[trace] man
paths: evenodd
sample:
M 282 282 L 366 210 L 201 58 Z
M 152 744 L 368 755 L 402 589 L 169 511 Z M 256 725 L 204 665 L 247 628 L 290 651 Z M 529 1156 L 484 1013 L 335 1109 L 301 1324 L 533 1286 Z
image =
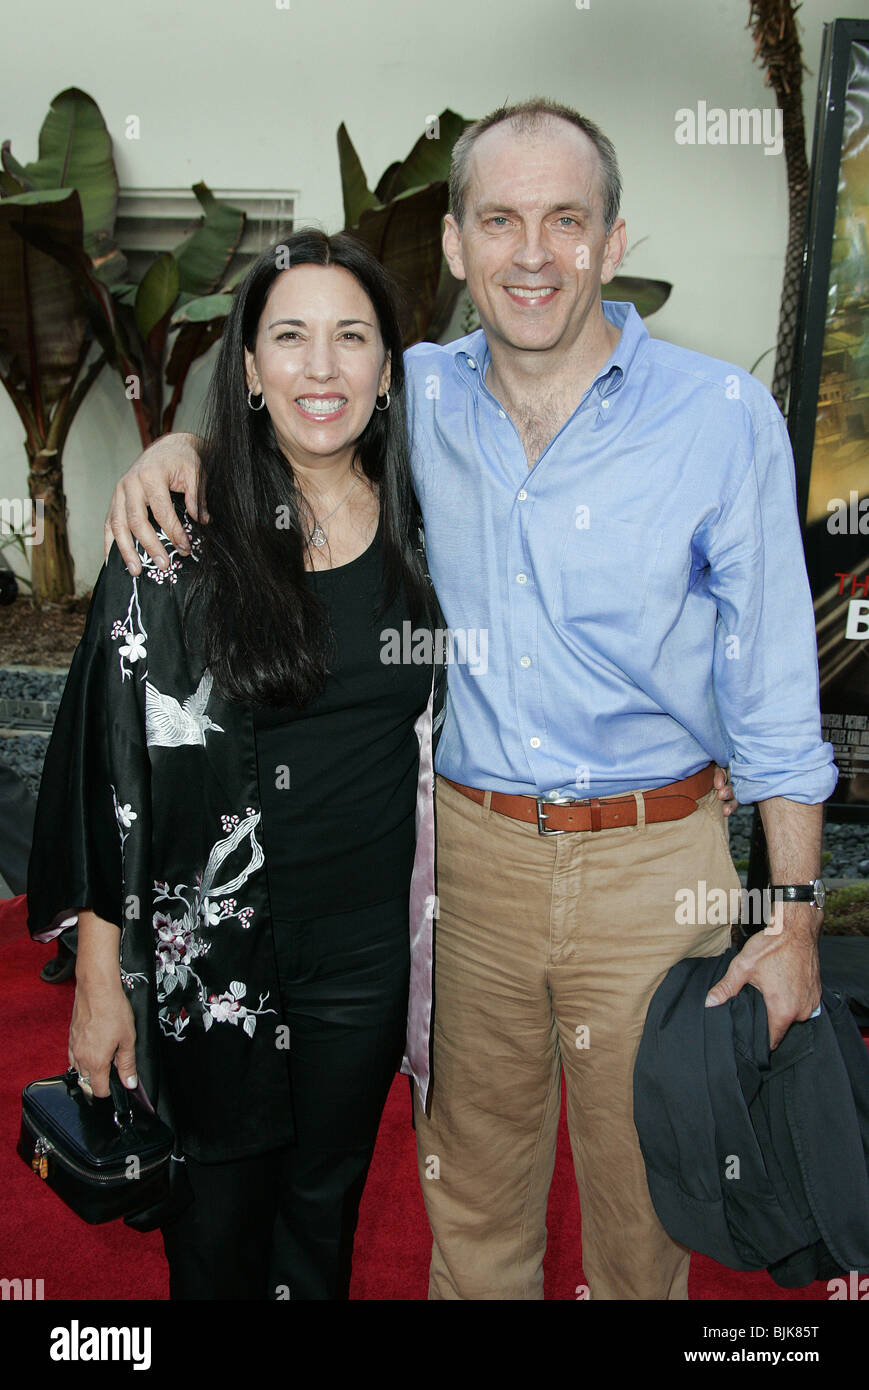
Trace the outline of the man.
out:
M 568 108 L 538 101 L 495 112 L 465 132 L 454 149 L 444 247 L 453 274 L 466 281 L 483 329 L 454 344 L 414 346 L 406 356 L 415 473 L 435 586 L 449 628 L 489 638 L 486 669 L 458 661 L 451 664 L 447 713 L 437 754 L 439 916 L 436 923 L 432 1090 L 428 1115 L 416 1104 L 420 1173 L 434 1240 L 431 1298 L 541 1299 L 546 1202 L 554 1159 L 562 1068 L 582 1214 L 584 1280 L 593 1299 L 687 1298 L 688 1253 L 666 1236 L 652 1209 L 632 1116 L 631 1075 L 648 1002 L 670 965 L 685 955 L 717 955 L 729 945 L 729 925 L 703 910 L 700 897 L 737 886 L 709 764 L 730 764 L 738 798 L 761 803 L 774 884 L 807 887 L 820 873 L 821 804 L 836 784 L 830 746 L 820 741 L 813 618 L 795 509 L 792 463 L 783 422 L 768 393 L 740 369 L 652 340 L 632 306 L 601 303 L 600 287 L 614 276 L 626 246 L 615 151 L 596 126 Z M 814 901 L 785 902 L 771 930 L 751 937 L 708 1002 L 718 1005 L 750 982 L 764 994 L 773 1047 L 794 1020 L 808 1017 L 821 998 L 816 943 L 822 913 Z M 192 470 L 177 445 L 163 445 L 117 488 L 110 522 L 125 559 L 137 567 L 126 520 L 153 555 L 161 550 L 144 516 L 146 500 L 171 535 L 166 481 L 193 496 Z M 687 924 L 676 908 L 688 890 L 698 909 Z

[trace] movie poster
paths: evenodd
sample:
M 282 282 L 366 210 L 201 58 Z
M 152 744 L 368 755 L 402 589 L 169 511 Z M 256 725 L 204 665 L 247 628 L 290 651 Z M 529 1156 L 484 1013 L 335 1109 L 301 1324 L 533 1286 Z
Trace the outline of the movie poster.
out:
M 869 819 L 869 23 L 839 20 L 825 28 L 814 147 L 806 261 L 788 423 L 795 452 L 808 571 L 814 598 L 818 642 L 823 735 L 834 745 L 840 780 L 829 805 L 841 819 Z

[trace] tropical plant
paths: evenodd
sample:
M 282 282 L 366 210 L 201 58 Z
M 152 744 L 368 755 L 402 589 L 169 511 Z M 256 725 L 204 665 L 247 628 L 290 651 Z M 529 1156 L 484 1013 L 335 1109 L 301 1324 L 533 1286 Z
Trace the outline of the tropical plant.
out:
M 192 189 L 204 211 L 199 225 L 175 251 L 156 257 L 138 285 L 126 280 L 126 260 L 113 238 L 119 188 L 110 138 L 97 104 L 85 93 L 73 87 L 56 96 L 41 130 L 37 163 L 20 165 L 6 141 L 0 152 L 0 376 L 25 426 L 31 501 L 42 503 L 44 539 L 32 552 L 32 584 L 35 600 L 57 600 L 74 592 L 72 561 L 67 538 L 61 455 L 70 427 L 86 393 L 107 362 L 120 376 L 144 446 L 172 428 L 190 367 L 220 335 L 231 304 L 229 269 L 244 230 L 245 214 L 216 199 L 202 182 Z
M 406 294 L 408 314 L 404 340 L 409 345 L 422 340 L 437 340 L 446 329 L 463 286 L 450 273 L 442 253 L 442 220 L 448 208 L 448 174 L 453 145 L 470 121 L 448 109 L 430 121 L 406 158 L 388 165 L 372 193 L 360 160 L 343 122 L 338 129 L 337 138 L 345 218 L 345 231 L 362 241 L 394 276 Z
M 781 111 L 788 200 L 788 234 L 783 275 L 775 362 L 771 392 L 782 412 L 786 409 L 792 366 L 800 288 L 809 190 L 809 177 L 802 95 L 803 59 L 795 15 L 800 6 L 792 0 L 749 0 L 749 23 L 755 42 L 755 57 L 760 59 L 766 71 L 766 83 L 773 87 Z
M 89 307 L 91 320 L 110 366 L 118 373 L 132 408 L 144 448 L 172 428 L 190 367 L 220 336 L 232 303 L 231 289 L 244 272 L 242 267 L 228 280 L 227 273 L 244 231 L 245 213 L 215 198 L 201 181 L 192 189 L 204 212 L 199 224 L 175 251 L 156 256 L 139 283 L 115 282 L 108 287 L 85 256 L 75 247 L 35 232 L 25 232 L 29 239 L 75 273 Z M 178 333 L 170 351 L 169 334 L 175 329 Z M 167 386 L 172 388 L 169 402 L 164 404 Z
M 23 167 L 13 158 L 8 142 L 3 145 L 0 178 L 0 378 L 24 426 L 30 500 L 43 506 L 43 542 L 31 550 L 31 579 L 35 600 L 57 600 L 74 592 L 72 560 L 68 544 L 62 470 L 63 450 L 72 421 L 107 359 L 104 350 L 93 357 L 96 335 L 87 299 L 78 276 L 37 244 L 48 241 L 87 261 L 94 278 L 104 284 L 123 272 L 124 261 L 112 240 L 118 190 L 108 133 L 97 105 L 85 94 L 72 87 L 56 96 L 39 135 L 39 157 L 35 163 Z

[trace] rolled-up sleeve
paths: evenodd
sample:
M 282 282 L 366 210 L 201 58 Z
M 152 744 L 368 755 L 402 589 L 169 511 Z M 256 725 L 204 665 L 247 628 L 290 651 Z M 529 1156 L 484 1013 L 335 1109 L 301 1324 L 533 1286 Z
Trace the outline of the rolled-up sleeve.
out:
M 731 749 L 730 772 L 736 796 L 744 804 L 779 796 L 811 805 L 829 798 L 837 781 L 832 745 L 821 738 L 817 650 L 813 604 L 806 572 L 796 504 L 793 459 L 784 420 L 771 402 L 755 429 L 753 460 L 707 536 L 708 586 L 718 605 L 713 672 L 715 696 Z

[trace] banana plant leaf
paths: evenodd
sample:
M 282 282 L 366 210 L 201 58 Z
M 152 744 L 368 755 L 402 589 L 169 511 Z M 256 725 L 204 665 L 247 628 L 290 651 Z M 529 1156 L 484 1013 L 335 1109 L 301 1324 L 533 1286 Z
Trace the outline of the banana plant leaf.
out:
M 633 303 L 641 317 L 645 318 L 660 309 L 667 301 L 672 290 L 672 284 L 662 281 L 626 276 L 616 276 L 606 285 L 602 286 L 602 299 L 607 300 Z
M 442 221 L 448 205 L 448 175 L 453 143 L 470 122 L 448 108 L 440 114 L 437 138 L 421 135 L 405 160 L 390 163 L 372 194 L 360 161 L 343 123 L 338 129 L 338 146 L 345 214 L 345 230 L 363 241 L 393 274 L 404 288 L 412 315 L 408 316 L 407 343 L 439 337 L 448 324 L 462 285 L 449 274 L 441 249 Z
M 407 191 L 440 180 L 448 180 L 452 150 L 455 142 L 471 122 L 448 108 L 437 117 L 437 135 L 430 137 L 424 133 L 418 140 L 405 160 L 391 165 L 381 178 L 375 191 L 376 198 L 382 203 L 388 202 Z
M 41 193 L 30 193 L 0 200 L 0 376 L 30 434 L 44 441 L 48 433 L 51 408 L 69 392 L 79 373 L 93 337 L 90 319 L 78 277 L 53 256 L 37 248 L 27 236 L 28 232 L 82 251 L 82 211 L 77 192 L 60 189 Z
M 441 181 L 404 194 L 382 208 L 370 208 L 363 213 L 357 225 L 347 230 L 367 247 L 395 277 L 404 291 L 409 311 L 405 339 L 407 347 L 429 336 L 432 311 L 440 282 L 442 262 L 441 223 L 447 204 L 447 185 Z
M 209 295 L 220 285 L 243 235 L 246 218 L 244 212 L 216 198 L 203 182 L 193 185 L 193 190 L 203 210 L 203 222 L 174 253 L 179 273 L 179 289 L 183 294 L 198 297 Z
M 171 313 L 178 295 L 180 280 L 179 266 L 173 255 L 167 252 L 157 257 L 145 274 L 137 290 L 134 309 L 136 323 L 143 338 L 147 339 L 158 324 Z
M 458 281 L 452 274 L 445 259 L 442 255 L 441 271 L 438 286 L 431 309 L 430 318 L 426 330 L 426 337 L 429 341 L 442 342 L 449 327 L 457 301 L 464 288 L 464 282 Z
M 171 323 L 172 328 L 188 323 L 202 323 L 218 318 L 225 318 L 230 312 L 233 301 L 233 295 L 228 293 L 215 293 L 189 300 L 178 308 L 172 316 Z
M 176 412 L 188 371 L 194 361 L 205 354 L 220 337 L 233 302 L 233 295 L 226 293 L 218 293 L 192 300 L 177 309 L 171 320 L 170 329 L 178 329 L 165 370 L 166 382 L 175 389 L 164 414 L 163 426 L 164 432 L 172 429 Z
M 28 485 L 31 498 L 43 507 L 44 527 L 42 542 L 30 554 L 32 592 L 36 601 L 59 599 L 74 592 L 74 569 L 67 536 L 62 457 L 68 431 L 77 411 L 106 361 L 104 353 L 89 361 L 94 339 L 93 319 L 84 280 L 76 268 L 78 261 L 92 267 L 83 245 L 83 216 L 77 191 L 60 188 L 4 197 L 0 202 L 0 377 L 25 427 L 25 444 L 29 465 Z M 62 259 L 45 247 L 61 247 Z
M 344 210 L 345 228 L 356 226 L 363 214 L 367 209 L 381 205 L 368 186 L 363 167 L 343 121 L 337 132 L 337 138 Z
M 0 154 L 6 179 L 14 179 L 22 192 L 76 188 L 81 201 L 84 247 L 94 266 L 96 274 L 106 283 L 122 277 L 127 263 L 113 236 L 118 200 L 118 181 L 112 154 L 112 142 L 99 108 L 90 96 L 76 88 L 69 88 L 55 96 L 40 132 L 37 161 L 23 166 L 14 158 L 8 141 L 3 144 Z M 4 188 L 9 192 L 9 183 L 4 181 Z

